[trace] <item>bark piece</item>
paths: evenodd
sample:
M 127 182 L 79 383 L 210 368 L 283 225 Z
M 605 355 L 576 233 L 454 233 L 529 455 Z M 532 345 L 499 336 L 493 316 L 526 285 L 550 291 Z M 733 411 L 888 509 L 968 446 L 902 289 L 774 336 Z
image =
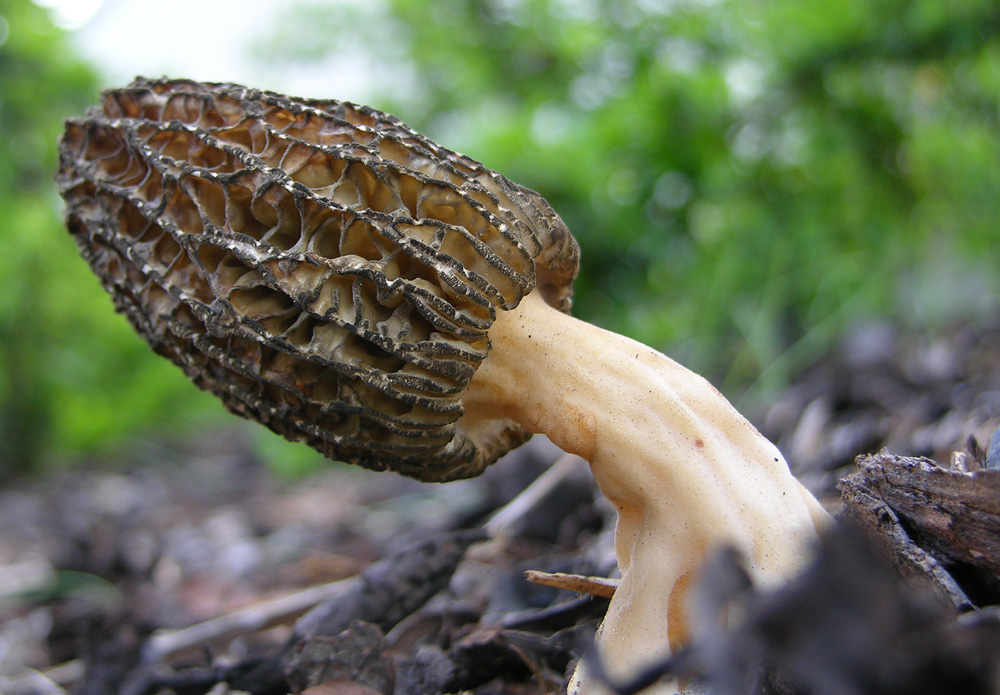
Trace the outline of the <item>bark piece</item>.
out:
M 383 633 L 375 624 L 358 621 L 336 636 L 320 636 L 309 639 L 297 649 L 286 670 L 286 676 L 293 692 L 299 693 L 325 683 L 353 683 L 380 693 L 392 693 L 394 678 L 391 662 L 383 657 Z
M 883 545 L 890 548 L 897 566 L 903 567 L 905 576 L 918 576 L 922 573 L 938 584 L 960 609 L 969 607 L 937 568 L 943 568 L 972 600 L 979 603 L 995 603 L 1000 597 L 1000 470 L 989 469 L 972 471 L 948 470 L 927 459 L 895 456 L 883 453 L 859 458 L 859 471 L 840 483 L 847 513 L 868 523 L 869 528 L 882 528 Z
M 954 579 L 934 556 L 916 544 L 907 533 L 896 514 L 889 506 L 856 480 L 843 480 L 840 485 L 845 507 L 839 518 L 853 520 L 872 542 L 877 545 L 890 560 L 900 577 L 930 591 L 960 611 L 969 610 L 975 606 Z
M 547 692 L 563 686 L 564 674 L 573 656 L 556 641 L 532 633 L 494 628 L 483 628 L 459 640 L 448 654 L 455 667 L 452 682 L 445 684 L 448 692 L 475 688 L 496 678 L 502 678 L 506 683 L 526 680 L 532 677 L 537 681 L 547 684 Z
M 355 620 L 372 622 L 386 632 L 415 611 L 446 586 L 469 545 L 486 537 L 483 531 L 462 531 L 419 542 L 399 554 L 373 564 L 362 573 L 360 582 L 346 595 L 317 607 L 297 621 L 295 631 L 297 638 L 339 634 Z

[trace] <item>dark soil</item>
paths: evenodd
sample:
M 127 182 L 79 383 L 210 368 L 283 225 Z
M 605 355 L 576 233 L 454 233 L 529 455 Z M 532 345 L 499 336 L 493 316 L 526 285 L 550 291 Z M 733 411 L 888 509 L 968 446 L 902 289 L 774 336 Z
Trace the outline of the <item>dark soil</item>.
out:
M 539 503 L 517 518 L 502 540 L 483 541 L 481 525 L 559 458 L 559 451 L 538 437 L 474 480 L 435 486 L 336 465 L 292 484 L 275 480 L 252 454 L 244 425 L 191 441 L 138 445 L 114 471 L 100 462 L 38 480 L 9 483 L 0 493 L 0 691 L 9 695 L 71 691 L 90 695 L 248 691 L 256 693 L 543 693 L 561 690 L 575 660 L 587 650 L 606 601 L 527 583 L 524 569 L 611 576 L 613 514 L 597 492 L 584 466 L 572 471 Z M 981 654 L 998 635 L 993 614 L 981 604 L 957 622 L 954 609 L 915 596 L 855 533 L 828 538 L 813 573 L 780 595 L 764 597 L 742 583 L 739 563 L 725 555 L 703 590 L 708 612 L 738 603 L 748 617 L 739 631 L 710 636 L 663 667 L 708 678 L 718 692 L 838 693 L 945 692 L 960 682 L 963 692 L 997 692 L 997 663 Z M 783 449 L 797 475 L 835 511 L 841 507 L 836 482 L 853 472 L 855 456 L 887 448 L 895 454 L 930 457 L 947 467 L 953 450 L 966 451 L 971 434 L 979 444 L 968 455 L 984 462 L 990 435 L 1000 422 L 1000 331 L 965 328 L 935 339 L 902 335 L 885 325 L 868 325 L 852 333 L 835 352 L 807 370 L 756 422 Z M 361 574 L 331 608 L 295 625 L 296 611 L 267 625 L 165 651 L 165 632 L 231 614 L 280 596 Z M 637 692 L 644 683 L 616 684 L 621 692 Z

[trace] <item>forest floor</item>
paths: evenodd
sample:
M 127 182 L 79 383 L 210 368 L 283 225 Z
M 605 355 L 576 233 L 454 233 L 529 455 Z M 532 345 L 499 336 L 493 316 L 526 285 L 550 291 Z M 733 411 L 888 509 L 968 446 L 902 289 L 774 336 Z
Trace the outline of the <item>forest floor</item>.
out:
M 333 466 L 296 482 L 277 481 L 251 452 L 246 426 L 187 441 L 146 443 L 117 466 L 80 467 L 40 479 L 7 483 L 0 494 L 0 693 L 127 693 L 307 692 L 311 695 L 456 692 L 533 694 L 558 691 L 591 639 L 607 600 L 526 582 L 525 569 L 609 577 L 614 573 L 613 512 L 596 491 L 585 465 L 566 459 L 546 479 L 550 488 L 534 499 L 519 493 L 560 459 L 561 453 L 539 437 L 475 479 L 444 485 L 421 484 L 399 476 Z M 868 324 L 847 335 L 836 350 L 805 371 L 754 422 L 781 447 L 797 476 L 836 514 L 842 505 L 836 483 L 856 470 L 855 456 L 885 449 L 897 455 L 929 457 L 945 467 L 972 435 L 985 448 L 1000 419 L 1000 329 L 963 328 L 934 339 L 902 334 L 884 324 Z M 912 635 L 915 626 L 954 631 L 955 616 L 919 609 L 893 582 L 872 586 L 865 548 L 829 540 L 825 561 L 843 569 L 845 582 L 900 608 L 900 630 Z M 800 674 L 850 673 L 847 655 L 826 662 L 783 660 L 784 676 L 768 679 L 769 692 L 894 692 L 887 681 L 811 686 Z M 959 670 L 968 692 L 997 692 L 997 664 L 974 662 Z M 317 599 L 315 586 L 336 599 L 341 618 L 293 623 Z M 729 663 L 716 675 L 702 661 L 693 672 L 712 679 L 720 692 L 737 692 L 746 675 Z M 903 677 L 940 689 L 941 684 L 912 665 Z M 828 627 L 846 645 L 861 639 L 839 626 Z M 487 540 L 479 529 L 489 520 L 504 531 Z M 309 633 L 312 641 L 289 652 L 292 637 Z M 380 599 L 360 598 L 357 575 Z M 994 602 L 992 590 L 979 588 L 979 608 Z M 759 655 L 767 649 L 744 642 L 739 650 Z M 965 653 L 983 651 L 964 633 Z M 950 640 L 934 632 L 937 646 Z

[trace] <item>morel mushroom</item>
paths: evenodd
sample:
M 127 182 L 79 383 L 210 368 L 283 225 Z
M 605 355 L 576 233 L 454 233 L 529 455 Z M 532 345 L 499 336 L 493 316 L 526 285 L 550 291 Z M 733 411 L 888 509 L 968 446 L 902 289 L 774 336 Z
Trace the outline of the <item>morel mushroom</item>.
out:
M 57 179 L 67 206 L 66 225 L 118 308 L 156 351 L 178 364 L 197 385 L 218 395 L 229 409 L 337 459 L 437 482 L 473 476 L 533 433 L 545 433 L 562 448 L 589 460 L 598 486 L 619 511 L 615 545 L 623 578 L 601 630 L 599 645 L 612 673 L 624 675 L 685 639 L 685 591 L 708 548 L 726 541 L 745 551 L 760 579 L 780 579 L 797 570 L 826 513 L 794 479 L 780 454 L 706 381 L 649 348 L 568 316 L 579 254 L 575 240 L 544 199 L 475 161 L 434 144 L 396 119 L 373 109 L 340 102 L 295 99 L 233 85 L 138 80 L 127 88 L 105 92 L 102 108 L 67 122 Z M 581 691 L 595 688 L 577 678 Z

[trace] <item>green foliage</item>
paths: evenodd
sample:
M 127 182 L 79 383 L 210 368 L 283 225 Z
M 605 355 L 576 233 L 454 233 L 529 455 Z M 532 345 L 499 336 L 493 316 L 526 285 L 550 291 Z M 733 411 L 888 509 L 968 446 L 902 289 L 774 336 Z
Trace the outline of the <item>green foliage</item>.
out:
M 72 56 L 63 34 L 52 25 L 45 11 L 24 0 L 0 1 L 0 90 L 0 268 L 0 464 L 0 477 L 32 470 L 56 453 L 93 451 L 130 432 L 167 428 L 207 412 L 222 410 L 206 397 L 198 399 L 180 372 L 153 354 L 112 309 L 109 299 L 78 254 L 60 221 L 62 205 L 51 179 L 57 163 L 57 142 L 65 117 L 78 114 L 95 102 L 98 89 L 93 73 Z
M 874 312 L 924 323 L 996 307 L 996 271 L 982 261 L 996 244 L 996 220 L 1000 218 L 1000 9 L 986 0 L 942 4 L 936 0 L 851 0 L 845 3 L 795 0 L 458 0 L 394 0 L 352 12 L 318 3 L 300 4 L 279 28 L 266 60 L 303 60 L 336 54 L 379 53 L 396 62 L 398 78 L 379 80 L 375 102 L 448 146 L 467 152 L 547 197 L 573 230 L 584 250 L 575 313 L 675 353 L 694 368 L 727 374 L 729 389 L 750 383 L 779 384 L 791 370 L 817 355 L 849 322 Z M 957 270 L 963 277 L 943 280 L 935 275 Z M 283 54 L 294 37 L 295 53 Z
M 573 230 L 584 252 L 575 313 L 668 351 L 696 369 L 726 376 L 724 389 L 778 384 L 861 316 L 880 314 L 925 325 L 997 309 L 997 223 L 1000 213 L 1000 7 L 986 0 L 845 0 L 384 0 L 365 4 L 310 1 L 293 5 L 258 52 L 262 61 L 328 71 L 330 55 L 371 75 L 372 104 L 396 114 L 448 147 L 466 152 L 547 197 Z M 177 368 L 154 356 L 115 313 L 59 222 L 61 206 L 51 181 L 62 120 L 96 101 L 96 77 L 71 56 L 63 35 L 28 0 L 0 0 L 0 462 L 0 474 L 29 469 L 54 454 L 94 450 L 132 434 L 219 420 L 221 408 L 189 385 Z M 271 438 L 263 449 L 292 473 L 308 463 Z

